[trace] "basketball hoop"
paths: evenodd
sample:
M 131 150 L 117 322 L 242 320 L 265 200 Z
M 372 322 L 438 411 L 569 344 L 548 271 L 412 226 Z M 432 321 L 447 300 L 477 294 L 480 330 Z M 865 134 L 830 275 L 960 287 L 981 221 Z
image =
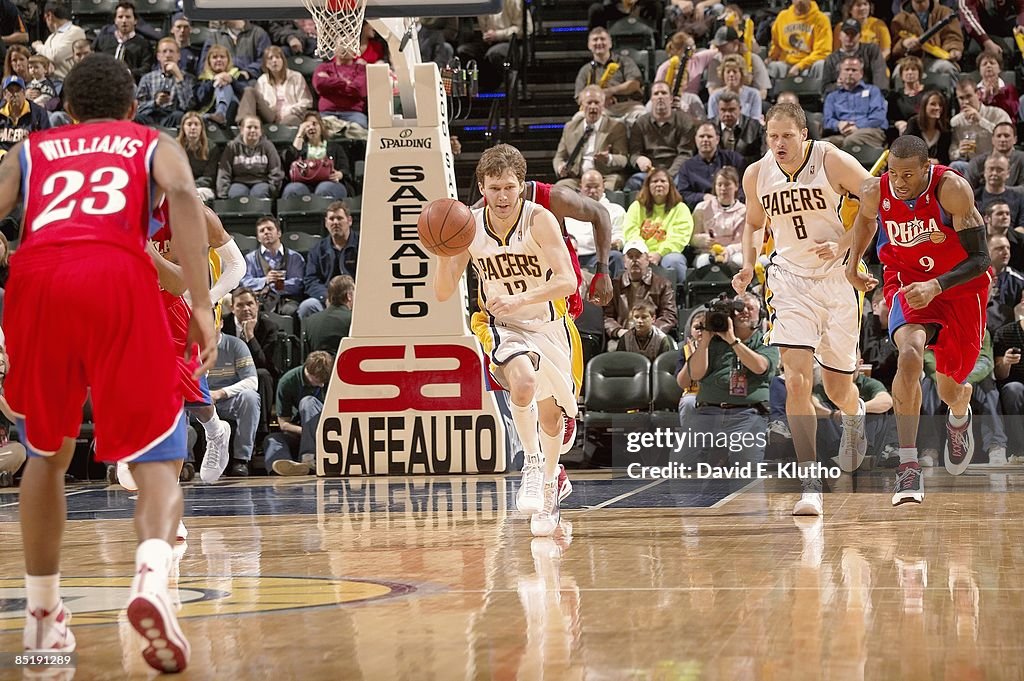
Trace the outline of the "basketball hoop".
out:
M 360 53 L 360 41 L 365 9 L 366 0 L 302 0 L 303 4 L 310 13 L 318 29 L 316 56 L 323 59 L 332 59 L 339 48 L 356 58 Z

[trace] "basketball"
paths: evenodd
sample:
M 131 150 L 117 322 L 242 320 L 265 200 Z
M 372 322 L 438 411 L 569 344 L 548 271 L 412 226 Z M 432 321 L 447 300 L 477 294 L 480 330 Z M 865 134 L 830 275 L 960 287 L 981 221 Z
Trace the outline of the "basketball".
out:
M 462 253 L 468 248 L 475 235 L 475 219 L 470 209 L 464 204 L 455 199 L 444 198 L 430 202 L 421 213 L 417 225 L 420 241 L 427 250 L 436 255 L 446 257 L 453 257 Z

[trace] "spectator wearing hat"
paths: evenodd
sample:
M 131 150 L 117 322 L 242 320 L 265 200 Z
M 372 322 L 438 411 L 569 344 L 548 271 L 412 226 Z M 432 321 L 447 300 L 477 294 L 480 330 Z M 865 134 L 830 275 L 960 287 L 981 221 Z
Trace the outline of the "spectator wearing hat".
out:
M 26 84 L 20 76 L 12 75 L 4 79 L 2 85 L 4 102 L 0 110 L 0 150 L 6 152 L 19 142 L 27 138 L 30 132 L 51 128 L 48 115 L 44 108 L 28 100 L 26 96 Z
M 833 50 L 840 50 L 839 37 L 843 21 L 851 18 L 859 22 L 861 27 L 860 40 L 865 43 L 878 45 L 883 58 L 888 60 L 892 47 L 892 37 L 888 27 L 882 19 L 873 16 L 874 8 L 872 0 L 844 0 L 841 21 L 835 25 L 833 33 L 834 37 Z
M 828 93 L 837 88 L 840 65 L 845 58 L 852 56 L 859 57 L 863 65 L 864 81 L 875 86 L 884 93 L 888 90 L 889 86 L 886 64 L 878 45 L 861 42 L 861 23 L 855 19 L 847 18 L 840 26 L 838 37 L 838 48 L 825 61 L 823 72 L 824 93 Z
M 713 92 L 725 86 L 718 69 L 723 59 L 731 55 L 739 55 L 746 59 L 746 50 L 742 40 L 742 36 L 732 27 L 723 26 L 718 29 L 711 43 L 714 53 L 706 70 L 708 91 Z M 751 53 L 751 79 L 750 86 L 757 89 L 762 99 L 766 99 L 771 86 L 771 82 L 766 65 L 760 55 L 756 53 Z
M 654 325 L 666 334 L 673 333 L 677 324 L 677 315 L 675 290 L 671 282 L 652 269 L 647 245 L 642 239 L 636 239 L 625 243 L 624 250 L 626 268 L 622 275 L 613 280 L 613 295 L 610 303 L 604 307 L 604 327 L 609 340 L 616 341 L 625 336 L 629 329 L 632 309 L 639 300 L 646 300 L 653 304 L 656 310 Z

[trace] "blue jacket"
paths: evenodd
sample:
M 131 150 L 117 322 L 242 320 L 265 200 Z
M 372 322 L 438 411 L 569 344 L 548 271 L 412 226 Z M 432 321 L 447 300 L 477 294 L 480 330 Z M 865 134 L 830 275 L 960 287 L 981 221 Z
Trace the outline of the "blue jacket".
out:
M 839 121 L 851 121 L 859 128 L 873 128 L 884 130 L 888 128 L 887 113 L 887 103 L 879 88 L 860 81 L 851 91 L 839 88 L 826 95 L 824 102 L 824 111 L 823 126 L 826 133 L 833 133 L 838 130 Z
M 331 236 L 329 235 L 320 240 L 307 254 L 305 268 L 304 284 L 306 295 L 324 302 L 327 292 L 327 285 L 334 274 L 335 252 Z M 350 232 L 348 241 L 342 252 L 342 264 L 339 274 L 347 274 L 355 278 L 358 253 L 359 232 L 354 230 Z
M 303 257 L 298 253 L 282 245 L 283 251 L 286 255 L 285 276 L 285 284 L 282 292 L 284 296 L 301 300 L 303 296 L 303 281 L 305 269 L 305 263 Z M 258 292 L 262 291 L 267 285 L 267 277 L 260 258 L 262 245 L 245 256 L 246 271 L 241 280 L 241 285 Z

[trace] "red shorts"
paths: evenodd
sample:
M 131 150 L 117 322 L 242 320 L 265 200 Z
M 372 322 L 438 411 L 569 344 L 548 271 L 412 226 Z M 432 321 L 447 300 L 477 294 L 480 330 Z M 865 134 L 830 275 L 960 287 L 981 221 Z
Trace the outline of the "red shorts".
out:
M 187 405 L 210 405 L 211 401 L 205 377 L 198 380 L 192 377 L 199 364 L 199 344 L 193 344 L 191 356 L 191 360 L 186 361 L 184 356 L 192 311 L 188 304 L 182 296 L 175 296 L 161 290 L 161 294 L 165 305 L 177 362 L 177 373 L 182 395 Z
M 181 429 L 182 399 L 178 385 L 174 349 L 157 287 L 155 269 L 142 252 L 136 255 L 111 247 L 67 249 L 44 249 L 43 253 L 14 255 L 6 293 L 4 323 L 11 366 L 4 390 L 12 410 L 22 417 L 26 446 L 36 455 L 53 454 L 66 438 L 78 437 L 83 407 L 90 388 L 95 425 L 97 460 L 112 462 L 129 456 L 138 461 L 181 458 L 185 453 L 167 453 L 167 445 Z
M 987 283 L 982 287 L 974 285 L 965 286 L 962 291 L 957 287 L 939 295 L 925 308 L 913 309 L 906 301 L 896 280 L 885 283 L 884 294 L 890 309 L 888 328 L 891 339 L 898 328 L 907 324 L 934 325 L 939 329 L 937 334 L 927 346 L 934 351 L 936 363 L 936 371 L 950 377 L 958 383 L 963 383 L 974 369 L 980 353 L 985 331 L 988 288 Z

